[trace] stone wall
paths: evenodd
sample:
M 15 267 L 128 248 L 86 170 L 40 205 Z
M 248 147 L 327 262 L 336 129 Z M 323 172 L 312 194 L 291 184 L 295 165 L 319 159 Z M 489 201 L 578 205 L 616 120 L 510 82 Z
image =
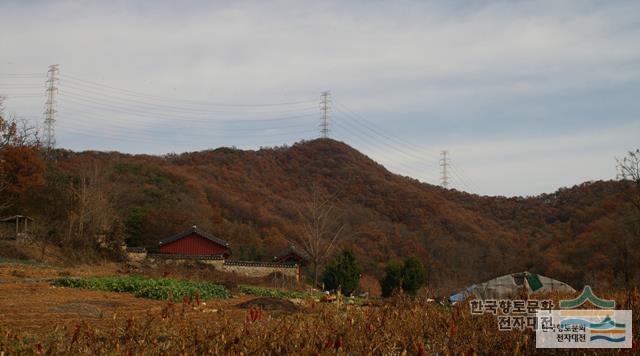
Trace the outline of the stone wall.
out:
M 129 261 L 136 262 L 142 262 L 146 260 L 152 262 L 162 262 L 166 264 L 182 264 L 188 262 L 197 262 L 209 265 L 217 270 L 234 273 L 249 277 L 259 278 L 271 276 L 275 273 L 287 278 L 293 279 L 299 283 L 300 273 L 299 266 L 295 264 L 287 263 L 255 262 L 251 261 L 233 261 L 225 260 L 222 255 L 183 255 L 177 254 L 149 253 L 143 248 L 126 248 L 126 254 Z
M 145 248 L 136 248 L 138 247 L 131 248 L 125 247 L 124 250 L 128 260 L 131 261 L 136 262 L 140 262 L 144 261 L 147 257 L 147 252 Z
M 145 260 L 147 257 L 147 253 L 145 252 L 141 253 L 135 252 L 127 252 L 127 257 L 129 261 L 137 262 L 141 262 Z
M 235 273 L 249 277 L 256 277 L 260 278 L 269 276 L 275 273 L 281 274 L 283 276 L 299 281 L 299 269 L 298 265 L 281 263 L 258 262 L 240 261 L 227 261 L 224 262 L 223 269 L 225 271 Z
M 181 264 L 189 262 L 197 262 L 209 265 L 213 267 L 218 270 L 223 270 L 224 258 L 222 255 L 190 255 L 168 254 L 148 254 L 147 258 L 155 262 L 161 262 L 170 264 L 172 263 L 177 264 Z

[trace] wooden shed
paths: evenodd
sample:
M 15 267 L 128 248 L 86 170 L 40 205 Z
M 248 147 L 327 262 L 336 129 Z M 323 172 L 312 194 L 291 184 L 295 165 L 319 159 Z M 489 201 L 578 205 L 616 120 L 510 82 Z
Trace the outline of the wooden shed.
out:
M 15 215 L 13 216 L 7 217 L 0 219 L 0 238 L 4 238 L 15 239 L 25 238 L 29 236 L 29 225 L 33 223 L 33 219 L 27 216 L 19 215 Z
M 160 253 L 187 255 L 221 255 L 227 258 L 232 254 L 227 241 L 220 239 L 201 230 L 194 225 L 193 227 L 159 242 L 159 247 Z

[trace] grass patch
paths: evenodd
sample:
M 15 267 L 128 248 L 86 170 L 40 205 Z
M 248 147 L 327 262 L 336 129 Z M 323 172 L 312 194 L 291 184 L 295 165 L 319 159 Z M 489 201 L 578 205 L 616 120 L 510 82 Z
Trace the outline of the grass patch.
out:
M 34 260 L 28 259 L 16 259 L 0 257 L 0 264 L 16 264 L 34 266 L 44 266 L 45 264 Z
M 223 286 L 211 283 L 180 280 L 164 278 L 155 279 L 138 276 L 119 276 L 115 277 L 99 277 L 73 278 L 67 277 L 56 279 L 52 284 L 59 287 L 81 288 L 83 289 L 133 293 L 136 297 L 160 300 L 182 301 L 184 298 L 206 300 L 217 298 L 227 298 L 231 297 L 231 293 Z
M 284 298 L 296 298 L 300 299 L 315 298 L 320 298 L 323 294 L 319 292 L 314 292 L 298 291 L 286 290 L 274 288 L 263 287 L 244 285 L 239 285 L 238 289 L 241 293 L 249 295 L 265 297 Z

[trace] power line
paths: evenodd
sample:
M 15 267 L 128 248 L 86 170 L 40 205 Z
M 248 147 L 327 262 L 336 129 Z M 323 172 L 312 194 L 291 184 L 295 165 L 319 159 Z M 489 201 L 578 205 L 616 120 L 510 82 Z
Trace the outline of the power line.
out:
M 170 97 L 161 96 L 142 93 L 112 86 L 92 81 L 85 80 L 75 76 L 67 74 L 65 74 L 65 80 L 69 79 L 84 83 L 88 85 L 106 90 L 123 93 L 127 95 L 142 98 L 173 102 L 188 103 L 196 105 L 245 108 L 258 107 L 289 106 L 303 104 L 309 104 L 315 102 L 315 100 L 305 100 L 288 102 L 251 104 L 238 104 L 216 103 Z
M 368 138 L 369 142 L 373 145 L 377 147 L 383 147 L 387 151 L 394 151 L 398 154 L 402 155 L 410 160 L 415 161 L 422 161 L 422 158 L 400 148 L 396 145 L 390 142 L 388 142 L 372 135 L 368 134 L 360 129 L 361 127 L 357 126 L 355 122 L 349 120 L 339 121 L 338 120 L 334 121 L 335 126 L 336 125 L 346 129 L 347 128 L 341 124 L 347 125 L 356 131 L 348 131 L 362 137 L 363 136 Z M 341 117 L 346 119 L 346 117 L 342 116 Z
M 432 158 L 427 152 L 425 155 L 430 157 L 419 156 L 412 152 L 417 151 L 423 152 L 422 148 L 410 144 L 405 140 L 393 137 L 383 132 L 385 130 L 376 126 L 369 120 L 349 109 L 344 104 L 336 102 L 336 110 L 353 119 L 354 120 L 359 121 L 362 126 L 381 138 L 392 142 L 395 146 L 403 147 L 407 150 L 408 154 L 419 160 L 431 165 L 436 166 L 439 158 Z M 345 111 L 341 110 L 338 106 L 342 107 Z
M 173 123 L 177 120 L 181 122 L 192 123 L 209 123 L 240 124 L 253 122 L 254 123 L 262 123 L 288 121 L 298 121 L 305 118 L 317 117 L 316 113 L 287 116 L 260 118 L 262 119 L 252 118 L 230 119 L 213 119 L 205 117 L 188 117 L 177 114 L 173 115 L 143 110 L 133 109 L 111 103 L 102 103 L 97 100 L 92 100 L 63 94 L 64 102 L 70 102 L 91 110 L 105 111 L 129 115 L 126 119 L 128 121 L 149 122 L 148 118 L 158 121 L 168 121 Z M 94 113 L 73 109 L 69 112 L 83 112 L 89 115 L 96 115 Z M 65 116 L 67 112 L 63 105 L 62 114 Z
M 23 84 L 25 83 L 17 84 L 8 84 L 2 83 L 4 84 L 0 84 L 0 89 L 6 90 L 9 89 L 36 89 L 43 88 L 43 84 Z
M 243 124 L 251 122 L 268 124 L 278 122 L 294 121 L 299 122 L 305 118 L 315 116 L 313 108 L 308 105 L 312 100 L 259 104 L 223 104 L 172 98 L 147 94 L 84 79 L 71 75 L 65 74 L 62 85 L 63 90 L 59 91 L 59 67 L 53 64 L 47 73 L 46 89 L 47 99 L 45 115 L 45 142 L 49 148 L 55 147 L 55 128 L 56 116 L 60 115 L 56 108 L 59 92 L 66 101 L 72 104 L 71 111 L 63 110 L 62 114 L 76 125 L 85 128 L 85 133 L 93 126 L 90 118 L 102 117 L 104 111 L 127 115 L 122 120 L 144 123 L 149 123 L 148 118 L 174 123 L 177 117 L 182 122 L 193 124 Z M 396 138 L 339 102 L 336 108 L 345 120 L 343 125 L 336 121 L 334 123 L 357 137 L 377 146 L 385 146 L 383 152 L 392 150 L 412 160 L 434 165 L 439 161 L 426 158 L 421 148 L 417 148 L 403 139 Z M 44 77 L 38 73 L 0 73 L 0 78 L 15 79 L 16 83 L 1 82 L 0 88 L 15 90 L 40 88 L 42 86 L 28 81 Z M 321 93 L 321 121 L 320 125 L 322 137 L 328 137 L 330 131 L 332 104 L 331 92 L 327 91 Z M 290 130 L 305 125 L 288 125 L 255 129 L 251 128 L 224 129 L 224 132 Z M 127 133 L 137 139 L 136 134 L 131 133 L 130 125 L 119 125 L 112 117 L 107 120 L 100 119 L 106 127 Z M 456 179 L 461 185 L 467 185 L 467 178 L 462 174 L 449 162 L 447 184 Z M 7 96 L 10 98 L 26 98 L 40 96 L 26 91 Z M 145 127 L 144 134 L 165 133 L 161 130 L 156 130 Z M 415 169 L 397 161 L 393 164 L 403 165 L 411 170 Z M 250 118 L 254 115 L 269 115 L 263 118 Z M 78 110 L 74 106 L 79 106 L 91 111 Z M 224 115 L 225 119 L 216 118 L 212 115 Z M 374 136 L 361 131 L 362 126 Z M 278 131 L 278 135 L 287 133 Z M 288 113 L 293 115 L 279 116 Z
M 213 138 L 217 139 L 230 137 L 224 133 L 219 133 L 213 134 L 197 130 L 186 130 L 172 131 L 171 135 L 161 136 L 159 134 L 169 132 L 163 132 L 143 128 L 139 129 L 135 129 L 125 126 L 102 126 L 100 132 L 96 132 L 95 127 L 91 122 L 82 122 L 74 121 L 74 123 L 60 126 L 60 130 L 64 132 L 76 132 L 76 133 L 97 135 L 101 137 L 116 139 L 140 140 L 152 143 L 162 143 L 169 142 L 178 144 L 183 143 L 187 140 L 191 141 L 196 140 L 208 141 Z M 308 130 L 278 130 L 274 132 L 259 130 L 242 134 L 242 138 L 257 138 L 280 137 L 303 134 L 307 135 L 316 131 L 307 129 Z
M 349 133 L 354 137 L 369 146 L 379 146 L 380 141 L 373 137 L 368 135 L 356 128 L 352 130 L 349 126 L 344 125 L 348 121 L 341 121 L 337 120 L 333 122 L 337 127 Z M 402 167 L 404 171 L 407 170 L 410 172 L 416 173 L 416 168 L 408 165 L 404 163 L 398 161 L 394 155 L 390 153 L 385 153 L 382 151 L 384 153 L 377 153 L 377 156 L 387 157 L 389 162 L 390 163 L 384 163 L 398 168 Z
M 44 78 L 45 76 L 41 73 L 0 73 L 0 77 L 7 78 Z
M 462 168 L 452 163 L 450 163 L 451 172 L 455 175 L 462 184 L 464 186 L 465 186 L 468 192 L 479 192 L 478 186 L 475 184 L 473 180 L 468 177 Z
M 65 131 L 75 135 L 97 138 L 103 140 L 105 139 L 122 142 L 141 143 L 152 145 L 156 145 L 161 144 L 166 150 L 166 145 L 169 144 L 176 146 L 184 144 L 185 140 L 183 139 L 167 138 L 169 139 L 160 138 L 156 139 L 148 136 L 134 136 L 117 133 L 97 133 L 93 130 L 90 129 L 86 130 L 75 128 L 71 128 Z M 286 138 L 287 135 L 296 137 L 296 140 L 305 139 L 312 139 L 314 134 L 316 133 L 316 130 L 306 130 L 308 131 L 292 132 L 281 135 L 255 136 L 251 136 L 249 137 L 259 139 L 262 145 L 265 145 L 265 140 L 269 140 L 270 144 L 280 144 L 285 142 L 280 138 Z M 188 137 L 192 144 L 199 145 L 203 148 L 207 148 L 211 147 L 208 139 L 200 141 L 194 138 Z
M 375 134 L 381 138 L 393 143 L 397 147 L 407 149 L 403 150 L 406 154 L 429 164 L 438 165 L 440 164 L 440 159 L 424 152 L 424 149 L 418 146 L 412 144 L 409 141 L 391 136 L 382 131 L 386 131 L 385 130 L 375 126 L 373 122 L 365 118 L 347 107 L 343 104 L 334 100 L 336 105 L 335 109 L 349 117 L 361 123 L 363 127 Z M 461 168 L 456 166 L 449 161 L 448 167 L 449 183 L 453 180 L 457 182 L 469 192 L 478 190 L 472 179 L 465 175 Z M 432 158 L 419 157 L 412 152 L 421 152 L 421 154 Z
M 423 157 L 414 153 L 410 148 L 409 150 L 405 149 L 400 145 L 375 131 L 371 130 L 371 128 L 365 124 L 359 123 L 352 120 L 345 120 L 345 123 L 349 123 L 355 125 L 357 124 L 369 130 L 379 137 L 369 136 L 378 144 L 382 144 L 395 151 L 405 156 L 414 161 L 416 161 L 430 165 L 434 165 L 433 163 L 427 160 Z M 347 119 L 346 115 L 341 117 Z
M 231 121 L 229 118 L 235 115 L 224 115 L 226 119 L 219 119 L 210 114 L 197 114 L 176 110 L 159 109 L 142 105 L 125 103 L 125 102 L 91 96 L 63 90 L 61 93 L 61 97 L 82 106 L 97 109 L 112 111 L 119 111 L 124 113 L 139 114 L 142 116 L 149 116 L 153 118 L 165 118 L 174 121 L 177 117 L 186 120 L 227 121 Z M 292 114 L 294 115 L 278 116 L 279 117 L 286 117 L 310 115 L 316 116 L 318 111 L 312 110 L 299 110 L 297 111 L 289 111 L 274 113 L 270 114 Z M 271 118 L 265 114 L 255 113 L 243 113 L 244 116 L 251 115 L 265 115 L 264 121 L 268 121 Z M 241 115 L 236 120 L 241 121 L 247 119 Z
M 56 122 L 62 115 L 66 118 L 60 127 L 65 132 L 110 139 L 160 143 L 168 141 L 180 142 L 189 139 L 200 139 L 204 141 L 211 138 L 238 137 L 259 139 L 267 137 L 282 137 L 295 135 L 301 138 L 309 138 L 309 123 L 313 117 L 317 118 L 317 109 L 311 100 L 256 104 L 225 104 L 178 99 L 146 94 L 66 75 L 60 78 L 58 65 L 50 66 L 45 84 L 46 102 L 44 115 L 45 125 L 45 143 L 48 149 L 56 146 Z M 42 84 L 31 84 L 32 79 L 42 78 L 43 74 L 17 73 L 10 74 L 4 73 L 0 77 L 5 79 L 0 84 L 0 90 L 10 91 L 10 98 L 27 98 L 35 96 L 29 89 L 41 88 Z M 100 129 L 96 128 L 96 122 L 100 122 Z
M 164 112 L 178 112 L 184 114 L 197 115 L 228 114 L 278 114 L 287 113 L 316 110 L 315 106 L 307 105 L 303 107 L 292 107 L 266 111 L 253 111 L 257 108 L 252 107 L 239 112 L 237 108 L 225 108 L 209 109 L 205 107 L 196 107 L 189 105 L 171 105 L 164 102 L 151 101 L 148 99 L 131 98 L 128 94 L 115 93 L 111 92 L 84 86 L 73 82 L 65 81 L 60 85 L 64 88 L 63 92 L 88 98 L 103 101 L 115 102 L 121 105 L 129 105 L 147 109 L 149 108 L 156 109 L 160 109 Z
M 409 166 L 408 164 L 398 161 L 398 155 L 399 155 L 411 161 L 420 161 L 419 157 L 410 155 L 409 153 L 400 149 L 395 145 L 372 135 L 361 129 L 361 128 L 357 123 L 347 119 L 341 115 L 338 116 L 344 119 L 342 120 L 335 120 L 333 123 L 339 128 L 349 133 L 370 147 L 374 147 L 376 150 L 376 156 L 388 157 L 387 161 L 392 165 L 398 167 L 402 166 L 406 170 L 411 172 L 418 173 L 416 166 Z M 421 170 L 418 174 L 423 176 L 425 175 L 425 171 Z M 428 180 L 434 180 L 431 176 Z
M 112 120 L 105 120 L 104 116 L 95 113 L 79 112 L 69 112 L 63 111 L 65 121 L 71 124 L 84 124 L 94 126 L 97 121 L 101 122 L 101 126 L 127 130 L 132 130 L 131 119 L 126 123 L 119 122 Z M 227 127 L 214 127 L 215 131 L 230 132 L 267 132 L 275 130 L 283 130 L 305 128 L 309 128 L 310 119 L 307 119 L 307 122 L 286 125 L 259 127 L 242 127 L 235 126 Z M 148 121 L 134 121 L 133 123 L 142 124 L 144 128 L 144 132 L 151 133 L 167 133 L 162 129 L 174 130 L 175 127 L 185 128 L 183 124 L 179 122 L 175 122 L 168 125 L 164 122 L 151 128 Z M 196 123 L 193 123 L 188 127 L 192 130 L 204 133 L 213 128 L 212 127 Z

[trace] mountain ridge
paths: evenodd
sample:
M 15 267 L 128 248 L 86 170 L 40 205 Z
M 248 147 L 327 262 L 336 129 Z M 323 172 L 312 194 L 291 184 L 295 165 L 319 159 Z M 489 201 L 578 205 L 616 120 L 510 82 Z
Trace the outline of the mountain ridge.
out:
M 586 268 L 564 261 L 577 250 L 574 240 L 579 236 L 590 244 L 605 246 L 613 252 L 605 260 L 613 260 L 616 252 L 606 243 L 588 234 L 605 221 L 620 219 L 625 201 L 623 184 L 614 181 L 585 183 L 532 197 L 481 196 L 435 186 L 392 173 L 383 166 L 344 143 L 329 139 L 316 139 L 287 146 L 249 150 L 226 148 L 159 156 L 89 151 L 82 152 L 58 151 L 58 163 L 62 171 L 76 176 L 89 167 L 99 167 L 108 196 L 124 225 L 128 244 L 153 246 L 154 242 L 195 223 L 238 246 L 237 257 L 266 259 L 286 247 L 299 226 L 295 205 L 306 196 L 309 186 L 317 185 L 334 198 L 349 229 L 341 247 L 355 250 L 367 274 L 379 276 L 386 261 L 410 254 L 418 255 L 428 267 L 432 285 L 444 288 L 454 288 L 498 275 L 527 269 L 579 285 L 595 278 L 602 283 L 615 283 L 614 270 L 596 278 L 589 275 L 601 269 L 605 262 Z

